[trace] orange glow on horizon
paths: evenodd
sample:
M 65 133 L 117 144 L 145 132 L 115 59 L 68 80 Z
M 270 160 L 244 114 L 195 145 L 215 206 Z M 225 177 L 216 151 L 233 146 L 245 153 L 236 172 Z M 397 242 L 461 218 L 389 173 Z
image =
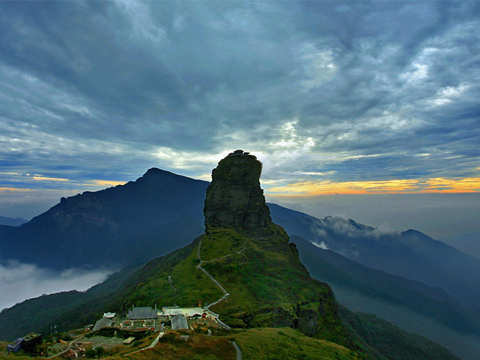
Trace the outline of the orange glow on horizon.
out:
M 99 180 L 93 180 L 93 184 L 97 186 L 112 186 L 123 185 L 127 182 L 123 181 L 117 181 Z
M 297 183 L 266 189 L 267 193 L 277 196 L 286 195 L 296 195 L 300 196 L 311 195 L 346 194 L 391 194 L 414 193 L 467 193 L 480 192 L 480 177 L 478 178 L 467 178 L 455 180 L 442 178 L 393 180 L 377 181 L 337 182 L 327 181 L 313 182 L 315 181 Z
M 8 187 L 0 187 L 0 191 L 3 192 L 9 191 L 10 192 L 23 192 L 34 191 L 31 189 L 18 188 Z
M 33 176 L 33 179 L 37 181 L 54 181 L 65 182 L 69 181 L 69 179 L 63 178 L 55 178 L 49 177 L 37 176 Z
M 0 192 L 7 193 L 7 192 L 12 193 L 16 192 L 21 193 L 31 192 L 35 193 L 48 192 L 59 192 L 61 193 L 66 192 L 74 194 L 79 193 L 86 191 L 84 187 L 96 187 L 94 188 L 103 187 L 109 187 L 126 184 L 126 182 L 124 181 L 95 180 L 93 180 L 87 183 L 77 183 L 78 189 L 69 189 L 59 188 L 53 189 L 49 188 L 27 187 L 0 187 Z M 67 182 L 72 183 L 72 181 L 68 179 L 37 177 L 33 180 L 40 181 L 46 181 Z

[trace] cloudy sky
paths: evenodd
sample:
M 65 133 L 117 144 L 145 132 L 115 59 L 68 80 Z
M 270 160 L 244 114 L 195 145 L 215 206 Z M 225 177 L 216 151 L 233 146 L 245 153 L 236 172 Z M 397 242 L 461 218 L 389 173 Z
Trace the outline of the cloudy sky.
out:
M 209 180 L 212 168 L 229 152 L 238 148 L 254 153 L 264 164 L 262 183 L 269 198 L 305 199 L 327 194 L 382 194 L 468 192 L 477 197 L 480 190 L 480 5 L 478 1 L 352 1 L 141 1 L 121 0 L 115 1 L 0 1 L 0 216 L 31 218 L 56 203 L 61 196 L 96 190 L 138 178 L 150 167 L 157 167 L 195 178 Z

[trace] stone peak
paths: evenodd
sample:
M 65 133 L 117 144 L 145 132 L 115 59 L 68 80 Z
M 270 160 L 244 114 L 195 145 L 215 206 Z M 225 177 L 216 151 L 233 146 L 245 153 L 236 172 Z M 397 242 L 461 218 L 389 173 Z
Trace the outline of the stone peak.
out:
M 255 158 L 255 159 L 257 158 L 253 155 L 252 155 L 248 152 L 246 152 L 242 150 L 237 150 L 233 152 L 228 154 L 229 158 L 231 156 L 251 156 Z
M 231 227 L 244 230 L 253 235 L 266 235 L 272 232 L 273 225 L 268 207 L 265 202 L 265 198 L 259 182 L 262 168 L 262 164 L 255 156 L 241 150 L 237 150 L 220 161 L 217 166 L 212 172 L 212 181 L 207 191 L 204 209 L 206 231 L 215 228 Z

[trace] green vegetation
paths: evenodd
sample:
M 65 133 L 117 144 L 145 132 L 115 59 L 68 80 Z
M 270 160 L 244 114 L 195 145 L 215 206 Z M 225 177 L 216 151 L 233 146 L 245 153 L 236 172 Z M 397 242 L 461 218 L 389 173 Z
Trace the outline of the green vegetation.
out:
M 17 353 L 12 353 L 8 355 L 7 354 L 6 350 L 9 343 L 7 342 L 0 342 L 0 360 L 13 360 L 11 359 L 18 360 L 32 360 L 32 357 L 26 355 L 24 351 L 21 351 Z
M 235 349 L 230 341 L 234 341 L 242 348 L 243 359 L 277 359 L 281 358 L 342 360 L 355 359 L 398 360 L 402 359 L 423 360 L 458 360 L 445 349 L 417 335 L 409 334 L 378 318 L 364 314 L 354 314 L 345 309 L 340 309 L 344 324 L 339 315 L 339 309 L 329 286 L 311 278 L 300 261 L 295 247 L 288 244 L 288 236 L 277 227 L 276 234 L 270 239 L 255 239 L 232 229 L 216 229 L 207 235 L 198 238 L 190 245 L 149 263 L 125 281 L 119 290 L 80 304 L 55 320 L 65 320 L 64 326 L 73 323 L 75 316 L 77 322 L 100 317 L 103 311 L 124 311 L 132 305 L 139 306 L 170 305 L 193 306 L 200 300 L 211 303 L 221 298 L 223 294 L 214 282 L 197 267 L 200 263 L 198 256 L 199 246 L 203 262 L 202 267 L 225 287 L 231 296 L 213 307 L 223 321 L 236 329 L 230 332 L 214 331 L 213 336 L 206 336 L 206 330 L 167 333 L 154 349 L 147 349 L 157 334 L 146 334 L 129 345 L 122 344 L 121 339 L 128 335 L 117 332 L 115 337 L 107 338 L 99 335 L 111 335 L 112 329 L 93 334 L 93 338 L 84 339 L 91 344 L 86 349 L 86 356 L 90 358 L 104 357 L 136 360 L 165 359 L 235 359 Z M 63 351 L 60 344 L 44 343 L 44 353 L 59 353 Z M 20 360 L 28 358 L 20 353 L 12 356 Z
M 354 313 L 342 307 L 341 315 L 361 338 L 371 347 L 375 349 L 390 360 L 402 360 L 406 359 L 413 360 L 460 360 L 445 348 L 417 334 L 408 333 L 386 321 L 379 318 L 374 315 L 359 312 Z
M 200 253 L 202 261 L 209 261 L 234 254 L 242 250 L 247 238 L 241 235 L 233 229 L 212 229 L 207 236 L 203 237 L 202 242 L 201 253 Z
M 43 296 L 33 299 L 28 300 L 14 307 L 2 310 L 2 325 L 0 328 L 0 339 L 11 341 L 19 337 L 21 337 L 31 332 L 35 332 L 47 334 L 50 333 L 50 327 L 46 327 L 45 319 L 54 319 L 61 313 L 66 312 L 74 308 L 80 304 L 94 298 L 82 292 L 74 291 L 64 292 L 47 296 Z
M 160 339 L 159 343 L 153 349 L 132 353 L 125 352 L 122 356 L 113 357 L 120 359 L 143 360 L 156 360 L 158 359 L 171 360 L 234 360 L 236 357 L 235 347 L 224 337 L 208 336 L 201 334 L 196 334 L 190 331 L 171 331 Z
M 293 359 L 312 360 L 316 359 L 329 360 L 344 360 L 365 359 L 364 355 L 353 351 L 337 344 L 328 341 L 307 337 L 298 331 L 288 328 L 258 328 L 236 333 L 228 338 L 235 341 L 241 349 L 242 353 L 242 359 L 247 360 L 260 360 Z
M 171 266 L 165 266 L 161 261 L 154 267 L 144 268 L 140 273 L 136 284 L 130 284 L 131 288 L 126 293 L 122 301 L 122 309 L 128 309 L 131 305 L 140 306 L 153 306 L 158 303 L 161 306 L 180 305 L 178 306 L 189 307 L 195 306 L 198 300 L 205 302 L 213 302 L 219 299 L 223 294 L 201 270 L 196 267 L 199 263 L 198 259 L 197 250 L 198 242 L 196 242 L 196 246 L 191 248 L 190 253 L 186 254 L 184 258 Z M 152 272 L 156 275 L 149 277 L 141 273 L 145 271 Z
M 220 314 L 221 320 L 233 327 L 249 328 L 254 327 L 289 327 L 296 328 L 308 335 L 328 339 L 353 348 L 358 349 L 341 323 L 337 314 L 337 308 L 331 289 L 325 284 L 311 278 L 299 260 L 293 248 L 288 245 L 288 235 L 280 228 L 276 228 L 276 235 L 268 239 L 254 239 L 235 229 L 214 229 L 209 234 L 196 239 L 191 245 L 168 256 L 155 260 L 147 265 L 132 278 L 118 298 L 121 302 L 115 306 L 123 311 L 133 306 L 161 306 L 176 305 L 184 307 L 195 306 L 198 300 L 202 300 L 203 304 L 212 303 L 220 299 L 224 294 L 218 287 L 204 272 L 199 269 L 198 248 L 201 244 L 200 252 L 202 260 L 208 260 L 201 265 L 210 274 L 223 285 L 230 295 L 227 299 L 214 306 L 212 310 Z
M 221 314 L 223 320 L 228 324 L 235 327 L 268 327 L 287 326 L 299 329 L 306 334 L 325 338 L 354 347 L 353 343 L 338 319 L 336 305 L 330 288 L 325 284 L 311 278 L 288 243 L 288 238 L 284 232 L 277 229 L 277 235 L 273 238 L 268 240 L 248 238 L 239 233 L 233 236 L 233 229 L 223 232 L 225 238 L 221 239 L 223 229 L 217 229 L 214 234 L 214 238 L 222 243 L 233 237 L 237 238 L 236 249 L 241 242 L 246 243 L 245 250 L 214 262 L 210 262 L 204 265 L 205 269 L 216 279 L 227 287 L 226 290 L 231 294 L 227 301 L 221 302 L 212 309 Z M 209 242 L 210 234 L 202 241 Z
M 135 360 L 166 359 L 235 359 L 235 349 L 231 343 L 232 339 L 241 347 L 244 359 L 276 359 L 281 358 L 304 359 L 365 359 L 458 360 L 445 349 L 417 335 L 409 334 L 378 318 L 364 314 L 354 314 L 345 309 L 340 310 L 344 324 L 339 315 L 339 309 L 329 285 L 311 278 L 300 261 L 295 247 L 288 244 L 288 236 L 278 226 L 273 237 L 256 239 L 233 229 L 216 229 L 197 239 L 190 245 L 149 263 L 129 277 L 118 290 L 106 291 L 100 287 L 95 290 L 99 296 L 82 303 L 82 293 L 60 294 L 52 299 L 65 301 L 78 295 L 78 302 L 69 303 L 68 310 L 54 320 L 65 328 L 73 328 L 75 323 L 88 324 L 101 317 L 104 311 L 124 312 L 132 306 L 177 305 L 184 307 L 195 306 L 199 299 L 205 304 L 219 300 L 224 294 L 212 280 L 199 268 L 199 250 L 203 262 L 202 267 L 228 291 L 230 296 L 212 308 L 235 331 L 206 336 L 205 331 L 167 333 L 155 348 L 143 350 L 152 342 L 156 334 L 146 334 L 129 345 L 122 344 L 121 339 L 125 337 L 117 331 L 117 337 L 91 344 L 86 349 L 86 358 L 119 357 Z M 61 344 L 45 343 L 42 349 L 44 353 L 61 353 Z M 93 338 L 108 339 L 98 335 L 112 336 L 112 329 L 93 334 Z M 20 353 L 12 356 L 20 359 L 27 358 Z M 44 299 L 39 299 L 39 304 L 45 308 Z
M 106 352 L 104 348 L 99 346 L 95 348 L 87 350 L 85 354 L 86 357 L 89 358 L 101 358 L 101 357 L 106 355 Z

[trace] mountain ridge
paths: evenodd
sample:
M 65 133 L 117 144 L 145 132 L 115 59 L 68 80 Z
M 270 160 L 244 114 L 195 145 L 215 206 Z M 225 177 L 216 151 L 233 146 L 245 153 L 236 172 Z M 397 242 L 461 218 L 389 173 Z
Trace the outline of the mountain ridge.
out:
M 270 203 L 270 210 L 274 219 L 285 228 L 290 235 L 297 235 L 311 242 L 338 253 L 365 266 L 414 280 L 435 287 L 441 287 L 451 296 L 460 302 L 462 306 L 474 312 L 480 309 L 480 283 L 473 274 L 480 273 L 480 263 L 475 257 L 467 255 L 452 247 L 415 230 L 400 232 L 383 232 L 372 227 L 359 224 L 354 221 L 336 217 L 327 217 L 323 219 L 317 219 L 311 216 Z
M 57 205 L 18 228 L 1 227 L 0 236 L 0 255 L 2 259 L 16 259 L 22 262 L 35 263 L 40 266 L 61 270 L 73 267 L 91 267 L 106 261 L 103 253 L 107 251 L 112 255 L 107 260 L 113 268 L 128 265 L 134 252 L 139 254 L 135 261 L 142 262 L 175 249 L 186 244 L 188 240 L 200 234 L 203 221 L 200 217 L 207 182 L 192 179 L 152 167 L 141 177 L 134 181 L 95 192 L 87 192 L 63 199 Z M 183 221 L 192 222 L 192 227 L 180 226 Z M 143 247 L 148 247 L 150 251 L 141 253 Z M 141 238 L 141 244 L 132 240 Z M 157 243 L 162 243 L 160 248 Z
M 15 218 L 0 216 L 0 225 L 15 226 L 20 226 L 29 221 L 22 218 Z
M 76 230 L 81 235 L 85 229 L 107 237 L 115 227 L 108 224 L 116 216 L 115 224 L 123 227 L 121 231 L 117 230 L 123 237 L 109 239 L 111 247 L 122 247 L 122 252 L 117 249 L 117 253 L 126 252 L 129 259 L 136 258 L 131 264 L 139 264 L 155 256 L 186 245 L 204 230 L 203 219 L 198 219 L 197 215 L 204 208 L 205 192 L 209 183 L 199 180 L 195 180 L 158 169 L 152 168 L 141 178 L 123 185 L 96 192 L 86 192 L 64 200 L 51 209 L 60 210 L 59 219 L 52 215 L 47 219 L 57 225 L 57 240 L 62 240 L 66 231 L 61 234 L 62 225 L 69 230 Z M 365 238 L 375 245 L 376 229 L 350 220 L 335 221 L 331 217 L 323 223 L 331 226 L 315 227 L 321 220 L 272 204 L 268 204 L 273 221 L 282 225 L 290 235 L 303 234 L 310 241 L 331 245 L 324 236 L 318 236 L 321 232 L 328 233 L 328 231 L 337 235 L 335 225 L 347 225 L 346 229 L 370 235 Z M 72 198 L 86 210 L 93 209 L 93 213 L 75 213 Z M 99 262 L 103 263 L 105 249 L 100 241 L 97 248 Z M 337 237 L 338 242 L 345 239 L 355 244 L 356 238 L 348 237 Z M 309 225 L 302 228 L 289 226 L 293 223 L 298 222 Z M 60 247 L 54 255 L 54 259 L 63 258 Z M 136 227 L 142 227 L 144 235 L 132 232 Z M 72 266 L 73 262 L 65 261 L 59 265 Z M 142 215 L 140 220 L 131 217 L 139 213 Z M 124 208 L 114 210 L 116 206 L 111 204 L 120 204 Z M 36 221 L 42 225 L 42 217 L 35 217 Z M 19 230 L 7 227 L 13 234 Z M 73 253 L 81 253 L 82 248 L 77 248 Z M 67 255 L 72 254 L 71 249 L 67 249 Z M 95 218 L 96 214 L 101 214 L 101 218 Z M 353 254 L 356 249 L 348 249 Z M 98 242 L 101 237 L 92 239 Z M 142 211 L 138 210 L 140 206 L 144 207 Z M 143 254 L 146 248 L 148 255 Z M 92 255 L 92 247 L 88 254 Z M 157 233 L 150 233 L 154 229 Z M 47 238 L 45 233 L 42 238 Z M 68 244 L 63 245 L 68 248 Z

